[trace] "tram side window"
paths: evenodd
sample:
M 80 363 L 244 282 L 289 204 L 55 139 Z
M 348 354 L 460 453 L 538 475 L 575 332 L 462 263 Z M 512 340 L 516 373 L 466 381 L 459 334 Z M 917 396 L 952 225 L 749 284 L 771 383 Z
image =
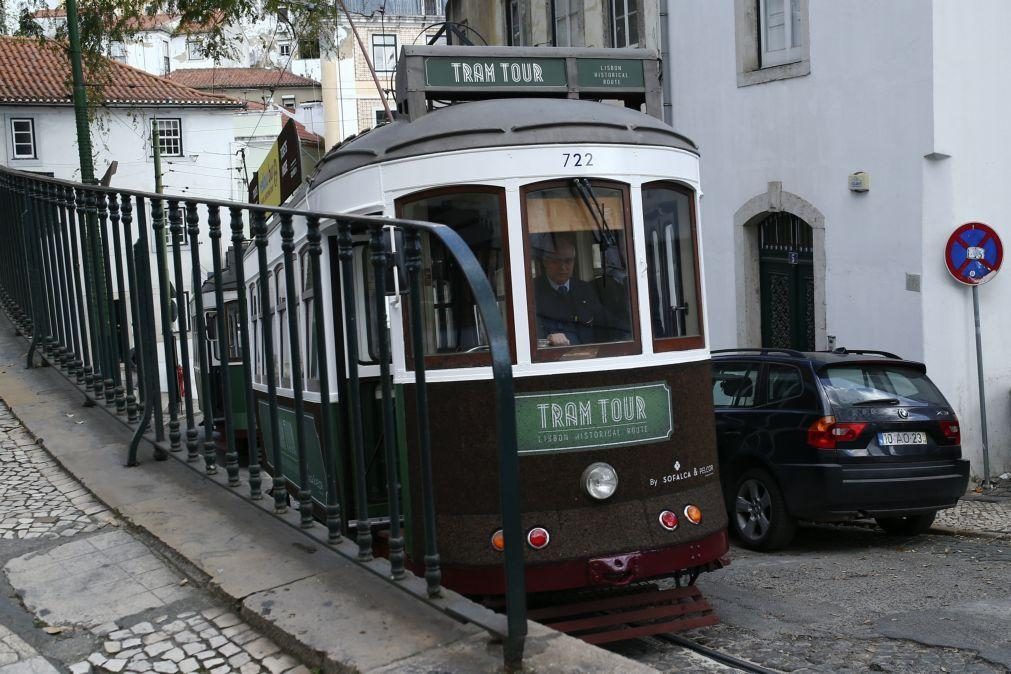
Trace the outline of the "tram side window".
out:
M 257 284 L 253 283 L 249 285 L 247 293 L 249 307 L 248 312 L 251 324 L 250 344 L 253 357 L 252 358 L 253 378 L 255 382 L 261 382 L 260 351 L 260 335 L 258 303 Z
M 239 307 L 237 301 L 232 301 L 225 304 L 227 336 L 227 357 L 228 361 L 233 362 L 241 360 L 241 345 L 239 329 Z
M 300 258 L 301 282 L 304 324 L 304 350 L 303 354 L 306 390 L 315 391 L 320 391 L 318 342 L 316 335 L 316 323 L 313 305 L 315 295 L 312 278 L 312 260 L 306 247 L 301 253 Z
M 630 254 L 630 218 L 627 187 L 619 184 L 573 179 L 525 188 L 523 195 L 527 247 L 528 291 L 534 360 L 578 359 L 634 353 L 638 350 L 635 310 L 631 299 L 634 295 L 634 279 L 628 274 Z
M 275 336 L 275 374 L 278 378 L 278 385 L 282 388 L 292 388 L 290 365 L 291 363 L 288 347 L 287 302 L 287 290 L 284 277 L 283 265 L 278 265 L 274 272 L 276 329 Z
M 438 242 L 429 236 L 422 236 L 422 327 L 426 356 L 448 356 L 453 365 L 464 365 L 467 360 L 462 354 L 478 355 L 473 360 L 474 365 L 488 363 L 488 339 L 484 325 L 464 275 L 449 252 Z M 398 213 L 401 217 L 445 224 L 461 236 L 474 254 L 492 286 L 504 321 L 509 323 L 508 263 L 504 221 L 504 190 L 497 188 L 473 186 L 440 190 L 410 197 L 398 203 Z
M 655 348 L 659 351 L 701 347 L 703 343 L 701 329 L 701 307 L 698 283 L 698 271 L 693 193 L 689 189 L 668 183 L 654 183 L 642 187 L 651 319 Z
M 205 330 L 210 347 L 210 354 L 215 364 L 220 362 L 219 340 L 217 338 L 217 326 L 216 311 L 212 310 L 210 311 L 205 311 Z

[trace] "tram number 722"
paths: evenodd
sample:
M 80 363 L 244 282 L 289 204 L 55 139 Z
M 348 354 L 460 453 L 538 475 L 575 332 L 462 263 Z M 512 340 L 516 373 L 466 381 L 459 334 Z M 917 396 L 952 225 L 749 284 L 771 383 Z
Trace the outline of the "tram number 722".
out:
M 580 167 L 593 166 L 593 154 L 588 152 L 586 153 L 563 153 L 563 167 Z

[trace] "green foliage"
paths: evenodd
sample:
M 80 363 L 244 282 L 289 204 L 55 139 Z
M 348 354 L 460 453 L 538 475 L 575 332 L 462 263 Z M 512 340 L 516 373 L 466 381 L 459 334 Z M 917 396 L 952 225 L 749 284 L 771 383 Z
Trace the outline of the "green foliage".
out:
M 155 28 L 160 23 L 177 19 L 176 35 L 199 36 L 203 55 L 216 60 L 226 59 L 236 54 L 235 34 L 228 31 L 231 26 L 280 16 L 295 34 L 315 41 L 327 24 L 332 25 L 333 9 L 322 11 L 312 2 L 291 3 L 278 0 L 79 0 L 78 9 L 82 48 L 86 66 L 101 69 L 99 62 L 103 56 L 108 56 L 110 44 L 114 42 L 128 43 L 136 38 L 138 33 Z M 45 0 L 28 0 L 20 18 L 18 35 L 41 37 L 43 31 L 32 17 L 32 13 L 45 8 Z M 56 31 L 56 39 L 66 40 L 66 24 L 60 21 Z

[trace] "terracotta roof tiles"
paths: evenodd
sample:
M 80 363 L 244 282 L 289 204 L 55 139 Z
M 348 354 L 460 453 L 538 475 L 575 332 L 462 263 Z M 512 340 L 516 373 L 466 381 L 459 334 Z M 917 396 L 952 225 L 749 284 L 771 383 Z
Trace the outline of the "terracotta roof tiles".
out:
M 56 104 L 72 105 L 71 69 L 65 51 L 58 43 L 50 42 L 44 44 L 34 38 L 0 37 L 0 105 Z M 232 108 L 241 106 L 241 102 L 225 97 L 208 94 L 150 74 L 109 59 L 110 79 L 104 88 L 104 105 L 166 105 L 188 107 Z
M 319 87 L 319 82 L 293 73 L 289 71 L 261 68 L 187 68 L 175 70 L 167 76 L 168 80 L 190 87 L 201 89 L 277 88 L 282 87 Z

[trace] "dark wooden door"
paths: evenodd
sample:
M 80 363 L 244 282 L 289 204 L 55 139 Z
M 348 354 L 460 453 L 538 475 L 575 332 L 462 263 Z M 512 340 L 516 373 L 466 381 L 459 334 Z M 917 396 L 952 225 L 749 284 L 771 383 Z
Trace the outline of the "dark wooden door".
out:
M 815 349 L 814 306 L 813 240 L 811 227 L 798 217 L 787 213 L 772 213 L 759 225 L 761 315 L 762 325 L 762 346 L 768 348 L 790 348 L 807 351 Z

